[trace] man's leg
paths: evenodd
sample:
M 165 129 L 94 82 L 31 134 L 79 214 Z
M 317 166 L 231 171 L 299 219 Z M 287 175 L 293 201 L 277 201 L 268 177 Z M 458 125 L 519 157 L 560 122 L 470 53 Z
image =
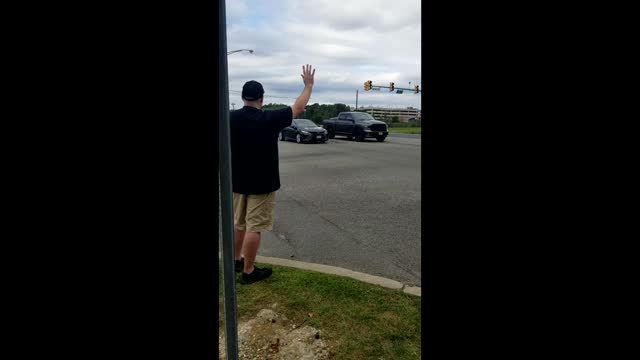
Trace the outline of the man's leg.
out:
M 253 232 L 247 231 L 244 235 L 244 273 L 250 274 L 254 270 L 254 266 L 255 260 L 257 253 L 260 244 L 261 236 L 260 232 Z
M 242 252 L 243 242 L 245 234 L 246 224 L 247 199 L 247 195 L 239 194 L 234 192 L 233 195 L 234 219 L 234 252 L 235 260 L 240 260 Z
M 275 201 L 275 193 L 255 195 L 249 196 L 247 203 L 247 215 L 243 251 L 245 258 L 243 273 L 240 280 L 241 284 L 250 284 L 268 278 L 272 273 L 271 268 L 259 268 L 254 266 L 256 257 L 260 244 L 262 231 L 271 231 L 273 222 L 273 212 Z
M 237 230 L 239 229 L 234 228 L 234 242 L 235 246 L 234 250 L 235 260 L 239 260 L 241 259 L 242 251 L 245 235 L 245 231 Z

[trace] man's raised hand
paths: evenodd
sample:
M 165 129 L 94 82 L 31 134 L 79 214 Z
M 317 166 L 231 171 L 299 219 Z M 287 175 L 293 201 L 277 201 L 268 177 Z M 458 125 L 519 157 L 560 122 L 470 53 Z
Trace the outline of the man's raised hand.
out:
M 305 86 L 311 86 L 311 88 L 314 84 L 314 81 L 315 69 L 312 71 L 311 65 L 307 64 L 302 66 L 303 74 L 301 74 L 302 79 Z

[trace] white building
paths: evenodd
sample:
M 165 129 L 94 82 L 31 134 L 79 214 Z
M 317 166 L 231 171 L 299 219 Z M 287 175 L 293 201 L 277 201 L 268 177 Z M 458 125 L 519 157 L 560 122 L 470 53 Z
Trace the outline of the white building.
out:
M 391 120 L 395 116 L 397 116 L 400 122 L 408 122 L 412 119 L 420 119 L 421 115 L 421 110 L 412 107 L 402 108 L 380 107 L 364 107 L 362 106 L 357 109 L 357 111 L 365 112 L 371 114 L 374 118 L 379 119 L 387 119 Z

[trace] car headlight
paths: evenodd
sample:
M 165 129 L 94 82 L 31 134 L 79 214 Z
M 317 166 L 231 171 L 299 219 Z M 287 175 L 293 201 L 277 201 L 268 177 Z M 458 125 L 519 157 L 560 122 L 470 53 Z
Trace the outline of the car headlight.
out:
M 305 135 L 309 135 L 310 133 L 306 131 L 302 130 L 301 129 L 301 133 Z

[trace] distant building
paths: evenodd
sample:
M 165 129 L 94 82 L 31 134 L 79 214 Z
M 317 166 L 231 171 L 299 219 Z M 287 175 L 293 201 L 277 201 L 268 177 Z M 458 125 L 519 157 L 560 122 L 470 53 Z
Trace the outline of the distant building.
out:
M 421 114 L 421 110 L 411 107 L 404 108 L 366 107 L 359 107 L 357 111 L 365 112 L 371 114 L 374 118 L 379 119 L 385 119 L 392 120 L 394 116 L 397 116 L 400 122 L 409 122 L 412 118 L 414 122 L 416 119 L 420 120 Z

